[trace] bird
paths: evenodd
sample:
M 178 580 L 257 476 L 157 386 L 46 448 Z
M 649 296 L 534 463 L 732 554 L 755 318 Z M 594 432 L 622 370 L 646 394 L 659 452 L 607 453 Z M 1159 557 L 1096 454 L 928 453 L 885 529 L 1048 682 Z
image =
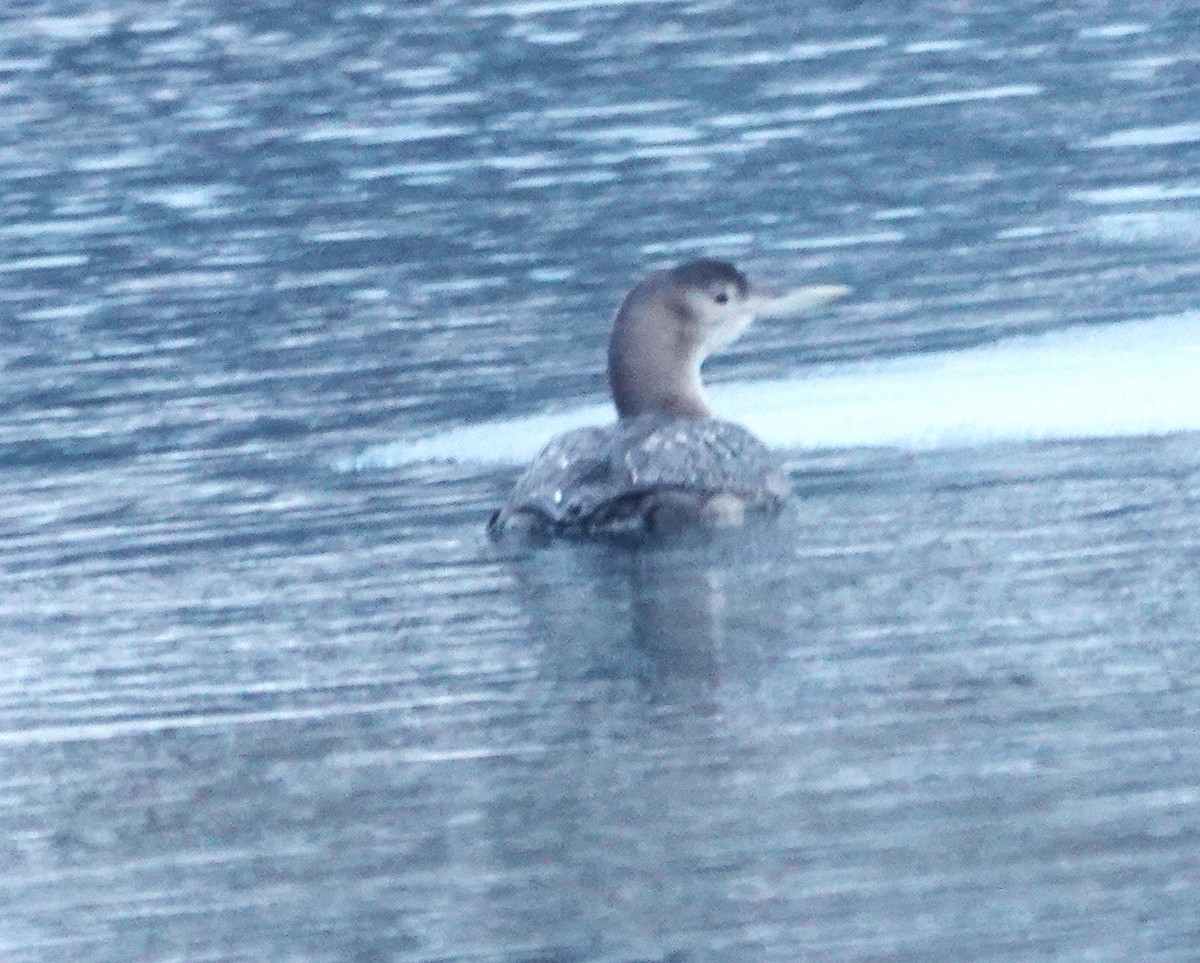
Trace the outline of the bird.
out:
M 648 275 L 629 292 L 616 313 L 608 350 L 608 382 L 618 417 L 613 425 L 580 428 L 554 437 L 517 481 L 504 505 L 492 514 L 487 528 L 495 538 L 517 533 L 528 535 L 637 534 L 694 527 L 719 528 L 741 525 L 750 513 L 777 513 L 790 495 L 790 486 L 771 451 L 745 427 L 715 417 L 704 393 L 700 369 L 705 359 L 731 344 L 758 316 L 793 316 L 844 297 L 850 289 L 841 285 L 805 286 L 778 293 L 751 284 L 744 274 L 730 262 L 705 257 Z

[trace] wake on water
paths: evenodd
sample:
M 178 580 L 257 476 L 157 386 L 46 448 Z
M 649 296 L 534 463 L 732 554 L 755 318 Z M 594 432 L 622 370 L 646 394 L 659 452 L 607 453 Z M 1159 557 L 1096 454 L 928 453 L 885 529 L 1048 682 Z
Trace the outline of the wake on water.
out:
M 1200 312 L 1009 339 L 985 347 L 869 362 L 817 366 L 804 378 L 711 386 L 707 394 L 720 417 L 744 424 L 771 446 L 792 449 L 821 449 L 881 446 L 917 449 L 983 444 L 994 441 L 1157 434 L 1200 429 Z M 557 433 L 586 424 L 604 424 L 614 417 L 609 402 L 599 402 L 567 411 L 496 420 L 372 447 L 338 466 L 348 471 L 395 467 L 427 461 L 526 463 Z

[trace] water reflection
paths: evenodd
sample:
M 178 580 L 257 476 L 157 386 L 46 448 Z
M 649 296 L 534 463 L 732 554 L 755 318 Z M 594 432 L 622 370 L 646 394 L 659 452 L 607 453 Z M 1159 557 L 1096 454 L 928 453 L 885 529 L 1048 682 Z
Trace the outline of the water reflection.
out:
M 533 636 L 540 640 L 545 672 L 572 684 L 580 679 L 603 680 L 609 684 L 635 683 L 643 699 L 658 706 L 685 705 L 711 713 L 731 660 L 744 669 L 746 649 L 755 645 L 743 624 L 746 606 L 735 597 L 748 569 L 773 552 L 770 527 L 765 525 L 731 533 L 694 533 L 671 540 L 628 544 L 617 541 L 562 543 L 534 549 L 515 561 L 514 569 Z
M 699 706 L 702 700 L 711 697 L 719 682 L 719 653 L 725 644 L 726 628 L 722 617 L 727 610 L 724 575 L 709 565 L 697 565 L 694 556 L 684 548 L 647 548 L 639 551 L 632 564 L 630 586 L 634 606 L 629 648 L 645 658 L 641 681 L 656 698 L 668 702 L 687 700 Z
M 500 879 L 522 873 L 536 890 L 537 898 L 492 889 L 478 905 L 487 939 L 506 941 L 545 935 L 570 959 L 621 952 L 658 960 L 691 945 L 692 934 L 726 932 L 731 940 L 751 913 L 739 878 L 731 882 L 725 871 L 742 864 L 747 837 L 729 830 L 755 811 L 755 785 L 746 775 L 758 767 L 760 752 L 726 710 L 758 681 L 758 645 L 739 626 L 746 609 L 737 600 L 738 586 L 767 550 L 746 532 L 667 543 L 628 544 L 570 542 L 539 548 L 512 560 L 531 637 L 537 640 L 545 686 L 535 711 L 544 756 L 518 770 L 497 766 L 483 832 Z

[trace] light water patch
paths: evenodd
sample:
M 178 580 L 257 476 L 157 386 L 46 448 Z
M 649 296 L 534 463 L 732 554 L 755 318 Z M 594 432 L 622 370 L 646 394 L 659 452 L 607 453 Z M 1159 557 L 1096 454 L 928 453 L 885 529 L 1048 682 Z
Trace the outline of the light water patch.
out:
M 686 237 L 675 241 L 643 244 L 640 249 L 645 256 L 654 257 L 668 255 L 679 256 L 686 255 L 699 250 L 712 251 L 723 253 L 744 251 L 754 243 L 754 235 L 746 233 L 730 233 L 728 234 Z
M 762 85 L 761 91 L 764 97 L 826 97 L 861 92 L 879 83 L 879 77 L 875 74 L 833 78 L 821 78 L 797 82 L 769 82 Z M 719 126 L 723 118 L 715 118 L 712 122 L 712 126 Z
M 1200 208 L 1175 210 L 1136 212 L 1105 215 L 1094 218 L 1089 225 L 1090 232 L 1099 239 L 1110 243 L 1127 244 L 1142 244 L 1165 243 L 1194 245 L 1200 242 Z
M 161 161 L 162 151 L 155 149 L 135 148 L 131 149 L 80 157 L 71 162 L 71 169 L 83 173 L 108 173 L 148 167 Z
M 385 79 L 397 81 L 408 88 L 422 90 L 437 87 L 447 86 L 455 82 L 458 78 L 457 71 L 449 66 L 437 65 L 403 69 L 390 71 L 384 74 Z
M 1172 56 L 1155 56 L 1149 57 L 1135 58 L 1115 63 L 1110 75 L 1117 79 L 1132 80 L 1144 82 L 1154 80 L 1158 72 L 1177 63 L 1179 58 Z
M 552 107 L 536 115 L 547 120 L 571 122 L 593 122 L 598 119 L 607 117 L 636 116 L 674 111 L 686 105 L 686 101 L 676 100 L 657 100 L 653 101 L 629 101 L 613 104 L 582 107 Z
M 607 170 L 586 170 L 568 173 L 539 175 L 516 178 L 508 185 L 515 189 L 539 189 L 574 184 L 596 184 L 607 183 L 617 180 L 618 176 L 615 172 Z
M 1012 339 L 970 350 L 924 354 L 886 360 L 821 366 L 802 378 L 713 386 L 709 392 L 714 409 L 724 418 L 743 424 L 772 446 L 793 449 L 843 449 L 874 446 L 920 449 L 1054 438 L 1126 436 L 1200 430 L 1200 310 L 1184 314 Z M 415 463 L 439 460 L 525 464 L 557 433 L 585 425 L 606 423 L 613 418 L 610 404 L 598 402 L 577 409 L 470 425 L 434 435 L 372 447 L 337 466 L 344 471 L 393 468 Z
M 754 120 L 765 125 L 769 122 L 778 125 L 742 131 L 739 138 L 746 143 L 758 145 L 782 139 L 802 138 L 809 135 L 808 124 L 850 116 L 928 108 L 1038 96 L 1043 91 L 1039 85 L 1016 84 L 976 90 L 952 91 L 934 94 L 822 104 L 811 108 L 782 110 L 772 113 L 759 113 L 753 116 Z
M 527 271 L 527 277 L 531 280 L 539 283 L 556 284 L 574 277 L 576 272 L 573 268 L 535 268 Z
M 507 277 L 485 276 L 467 278 L 427 282 L 413 285 L 410 290 L 415 295 L 423 297 L 436 298 L 440 295 L 469 293 L 493 288 L 504 287 L 511 282 Z
M 696 56 L 694 63 L 699 66 L 725 69 L 752 66 L 775 65 L 789 62 L 820 59 L 834 55 L 881 48 L 887 45 L 887 38 L 882 36 L 871 36 L 833 42 L 796 44 L 784 49 L 751 50 L 739 53 L 724 52 L 717 54 Z
M 950 91 L 934 94 L 889 98 L 853 103 L 823 105 L 805 113 L 797 113 L 796 119 L 829 119 L 846 115 L 929 107 L 1037 96 L 1042 92 L 1042 86 L 1030 84 L 1016 84 L 983 89 L 959 91 Z
M 743 423 L 771 445 L 792 448 L 902 447 L 914 449 L 1070 437 L 1107 437 L 1200 430 L 1200 310 L 1180 315 L 1010 339 L 986 347 L 882 361 L 820 367 L 810 378 L 725 386 L 711 390 L 712 405 L 724 416 Z
M 193 211 L 217 205 L 224 197 L 233 192 L 232 184 L 197 184 L 187 185 L 179 184 L 146 191 L 141 197 L 144 201 L 179 211 Z
M 1020 240 L 1052 236 L 1063 231 L 1062 227 L 1049 225 L 1026 225 L 1002 230 L 996 232 L 995 237 L 1000 240 Z
M 906 239 L 903 232 L 890 230 L 851 235 L 847 235 L 812 238 L 805 238 L 779 242 L 778 247 L 783 250 L 796 251 L 833 249 L 878 244 L 898 243 Z
M 1086 39 L 1092 38 L 1105 39 L 1121 39 L 1145 33 L 1150 29 L 1147 25 L 1140 23 L 1116 23 L 1094 27 L 1084 28 L 1079 31 L 1079 37 Z
M 880 210 L 871 215 L 873 220 L 881 221 L 904 220 L 916 218 L 924 216 L 926 212 L 924 208 L 920 207 L 905 207 Z
M 1092 140 L 1086 145 L 1093 148 L 1116 148 L 1178 145 L 1200 142 L 1200 122 L 1188 123 L 1158 127 L 1135 128 L 1123 131 L 1119 131 Z
M 367 181 L 403 177 L 415 180 L 419 179 L 430 181 L 449 182 L 462 173 L 475 170 L 480 164 L 476 159 L 463 160 L 428 162 L 403 162 L 381 166 L 352 168 L 347 171 L 347 179 Z
M 376 445 L 337 464 L 338 469 L 351 472 L 374 469 L 387 469 L 415 463 L 445 461 L 492 463 L 522 463 L 531 460 L 554 435 L 582 426 L 601 424 L 612 419 L 612 407 L 606 403 L 597 403 L 564 412 L 533 415 L 460 427 L 437 435 Z
M 542 152 L 528 154 L 503 156 L 499 155 L 483 159 L 483 165 L 488 168 L 503 171 L 524 172 L 524 171 L 552 169 L 561 165 L 561 161 L 557 160 Z
M 673 164 L 689 158 L 701 159 L 716 155 L 744 154 L 747 148 L 741 143 L 710 143 L 688 144 L 675 142 L 661 145 L 631 146 L 628 150 L 598 153 L 589 158 L 593 163 L 599 165 L 622 164 L 632 160 L 663 160 Z
M 570 29 L 564 30 L 554 30 L 542 29 L 527 23 L 519 22 L 517 27 L 511 30 L 510 35 L 519 37 L 529 43 L 545 46 L 562 46 L 576 43 L 583 39 L 585 35 L 583 31 Z
M 959 39 L 955 40 L 938 40 L 908 43 L 904 48 L 904 52 L 912 54 L 953 52 L 980 46 L 982 41 L 969 39 Z
M 7 28 L 11 30 L 21 25 L 24 32 L 57 40 L 71 41 L 79 43 L 91 41 L 111 33 L 118 22 L 118 14 L 107 10 L 93 11 L 72 16 L 49 16 L 26 19 L 22 25 L 19 21 L 7 23 Z
M 523 17 L 572 11 L 641 5 L 644 0 L 512 0 L 512 2 L 502 2 L 475 8 L 473 12 L 474 17 L 504 15 L 518 17 Z M 659 0 L 663 3 L 682 4 L 688 0 Z
M 18 315 L 21 319 L 31 321 L 76 321 L 93 316 L 97 311 L 97 305 L 90 304 L 70 304 L 27 311 Z
M 581 130 L 572 133 L 568 136 L 581 141 L 606 143 L 616 142 L 627 142 L 650 145 L 683 143 L 698 140 L 699 132 L 694 128 L 678 125 L 658 125 L 640 124 L 634 125 L 613 126 L 605 128 Z
M 23 258 L 0 262 L 0 274 L 23 271 L 42 270 L 51 270 L 69 267 L 78 267 L 88 264 L 89 258 L 85 255 L 48 255 Z
M 343 124 L 326 124 L 318 126 L 298 137 L 301 142 L 329 142 L 346 141 L 363 145 L 387 145 L 457 137 L 469 133 L 469 128 L 459 125 L 431 125 L 413 122 L 371 127 Z
M 1099 189 L 1077 192 L 1072 195 L 1076 198 L 1095 205 L 1115 205 L 1131 203 L 1141 203 L 1168 200 L 1187 199 L 1200 197 L 1200 183 L 1189 183 L 1173 185 L 1166 185 L 1155 183 L 1143 183 L 1111 188 Z
M 160 293 L 182 290 L 211 289 L 228 289 L 237 288 L 242 283 L 242 277 L 235 271 L 169 271 L 130 278 L 108 284 L 105 288 L 106 292 L 112 294 L 137 294 Z
M 346 269 L 311 272 L 300 274 L 282 274 L 275 282 L 275 290 L 281 291 L 303 290 L 324 287 L 350 287 L 357 284 L 368 282 L 375 273 L 369 268 L 350 268 Z
M 23 73 L 45 68 L 50 62 L 49 57 L 0 57 L 0 73 Z

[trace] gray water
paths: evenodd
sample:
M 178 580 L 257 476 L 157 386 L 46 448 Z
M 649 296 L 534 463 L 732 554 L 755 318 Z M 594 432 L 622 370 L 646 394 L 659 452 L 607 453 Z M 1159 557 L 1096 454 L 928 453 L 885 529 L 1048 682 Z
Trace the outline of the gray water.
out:
M 1076 326 L 1104 326 L 1195 309 L 1200 282 L 1200 20 L 1192 3 L 751 3 L 728 0 L 449 0 L 427 3 L 116 2 L 105 6 L 31 0 L 0 8 L 0 665 L 0 954 L 6 960 L 788 961 L 1200 960 L 1200 446 L 1196 432 L 965 445 L 926 451 L 856 446 L 784 452 L 799 497 L 776 524 L 682 544 L 494 546 L 482 527 L 518 469 L 466 460 L 347 473 L 336 466 L 373 444 L 600 396 L 603 346 L 613 306 L 639 273 L 701 252 L 734 259 L 754 277 L 853 284 L 854 297 L 812 327 L 764 322 L 710 368 L 713 381 L 800 376 L 817 364 L 946 353 Z

